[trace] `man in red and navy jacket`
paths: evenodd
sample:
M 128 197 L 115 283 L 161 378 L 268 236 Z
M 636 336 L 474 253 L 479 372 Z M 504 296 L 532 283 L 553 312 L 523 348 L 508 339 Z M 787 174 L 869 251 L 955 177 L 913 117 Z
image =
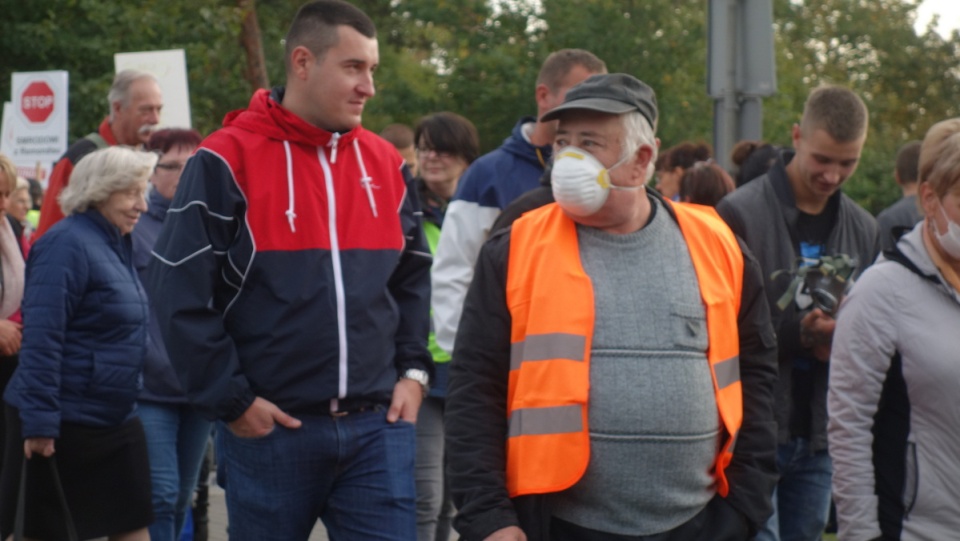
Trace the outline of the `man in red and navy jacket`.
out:
M 301 7 L 286 37 L 287 86 L 255 92 L 248 109 L 226 117 L 224 128 L 209 136 L 188 162 L 156 246 L 148 285 L 170 356 L 191 402 L 210 418 L 218 418 L 232 540 L 306 540 L 319 517 L 333 538 L 415 539 L 414 448 L 416 415 L 433 369 L 426 343 L 429 327 L 429 253 L 411 177 L 394 146 L 360 126 L 364 103 L 374 95 L 373 74 L 379 60 L 374 24 L 362 11 L 340 0 L 320 0 Z

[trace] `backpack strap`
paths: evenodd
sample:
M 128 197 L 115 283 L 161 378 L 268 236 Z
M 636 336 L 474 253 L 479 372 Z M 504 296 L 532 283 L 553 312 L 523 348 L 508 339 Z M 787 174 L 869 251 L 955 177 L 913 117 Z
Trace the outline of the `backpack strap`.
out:
M 925 273 L 921 270 L 908 258 L 900 251 L 898 247 L 894 246 L 891 250 L 884 250 L 883 254 L 886 259 L 899 263 L 922 278 L 926 280 L 939 285 L 941 283 L 936 275 L 928 274 Z
M 105 139 L 97 132 L 93 132 L 85 136 L 84 138 L 91 141 L 96 145 L 97 149 L 102 149 L 108 147 L 109 145 Z

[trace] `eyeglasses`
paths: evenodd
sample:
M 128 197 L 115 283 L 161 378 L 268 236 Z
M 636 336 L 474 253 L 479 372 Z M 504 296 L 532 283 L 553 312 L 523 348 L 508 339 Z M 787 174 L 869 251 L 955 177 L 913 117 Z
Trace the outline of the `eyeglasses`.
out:
M 417 153 L 422 156 L 427 156 L 432 153 L 436 158 L 450 158 L 454 156 L 454 153 L 446 151 L 441 151 L 436 149 L 423 147 L 417 147 L 416 150 Z
M 184 163 L 157 163 L 156 168 L 162 170 L 170 172 L 178 172 L 182 171 L 184 167 Z

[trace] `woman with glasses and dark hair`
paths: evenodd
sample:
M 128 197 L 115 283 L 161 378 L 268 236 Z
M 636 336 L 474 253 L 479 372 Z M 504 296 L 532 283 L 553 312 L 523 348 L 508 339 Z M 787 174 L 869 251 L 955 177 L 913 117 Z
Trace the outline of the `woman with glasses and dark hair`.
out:
M 414 140 L 419 166 L 418 191 L 424 216 L 424 229 L 431 251 L 435 253 L 446 208 L 457 189 L 458 181 L 465 170 L 479 155 L 479 140 L 475 126 L 464 117 L 450 112 L 441 112 L 422 117 L 415 126 Z M 435 378 L 418 414 L 416 472 L 418 541 L 448 540 L 450 534 L 454 508 L 446 486 L 444 474 L 444 445 L 443 414 L 450 355 L 438 346 L 431 331 L 429 338 L 429 347 L 436 366 Z
M 152 541 L 172 541 L 179 538 L 192 497 L 201 463 L 211 431 L 211 423 L 202 417 L 189 405 L 170 362 L 159 331 L 157 318 L 150 316 L 149 337 L 143 375 L 143 388 L 138 398 L 140 415 L 145 430 L 150 461 L 153 506 L 155 521 L 149 528 Z M 186 129 L 163 129 L 153 133 L 145 148 L 160 155 L 150 180 L 149 207 L 132 234 L 134 265 L 144 282 L 153 247 L 173 198 L 185 163 L 202 140 L 198 131 Z

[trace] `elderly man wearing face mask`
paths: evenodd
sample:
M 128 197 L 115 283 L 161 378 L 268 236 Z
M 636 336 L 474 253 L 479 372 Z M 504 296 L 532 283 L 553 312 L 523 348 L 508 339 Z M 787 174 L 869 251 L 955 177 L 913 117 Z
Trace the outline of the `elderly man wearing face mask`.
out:
M 489 240 L 483 248 L 466 302 L 451 366 L 446 423 L 450 484 L 458 510 L 456 528 L 467 540 L 745 540 L 771 514 L 770 495 L 776 479 L 772 388 L 776 377 L 775 342 L 757 263 L 712 209 L 669 202 L 644 189 L 656 157 L 657 106 L 653 89 L 630 75 L 595 75 L 569 91 L 564 101 L 541 119 L 559 119 L 552 179 L 555 202 L 528 213 Z

